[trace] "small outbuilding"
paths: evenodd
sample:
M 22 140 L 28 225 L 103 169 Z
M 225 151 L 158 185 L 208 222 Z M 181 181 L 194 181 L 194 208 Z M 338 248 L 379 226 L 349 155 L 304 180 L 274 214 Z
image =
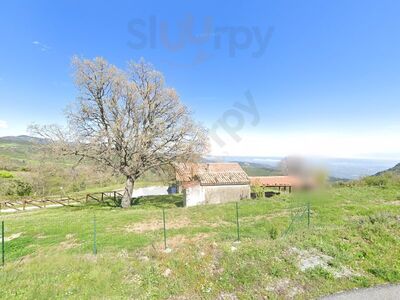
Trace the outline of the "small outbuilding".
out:
M 206 204 L 214 204 L 238 201 L 250 197 L 250 181 L 246 173 L 238 163 L 190 163 L 188 164 L 180 164 L 176 166 L 176 178 L 179 185 L 179 189 L 184 195 L 184 206 L 192 206 Z

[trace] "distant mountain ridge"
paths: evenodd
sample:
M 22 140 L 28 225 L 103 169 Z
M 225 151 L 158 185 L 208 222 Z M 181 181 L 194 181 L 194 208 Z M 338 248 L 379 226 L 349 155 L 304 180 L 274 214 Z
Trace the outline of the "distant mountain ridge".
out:
M 17 136 L 8 136 L 0 137 L 0 142 L 16 143 L 34 144 L 42 144 L 46 143 L 46 139 L 35 137 L 30 136 L 26 135 L 21 135 Z
M 383 171 L 377 173 L 373 176 L 378 176 L 383 175 L 389 173 L 396 174 L 400 175 L 400 163 L 397 164 L 393 167 Z
M 258 163 L 246 161 L 243 161 L 238 158 L 224 159 L 220 157 L 207 156 L 203 158 L 203 161 L 207 163 L 224 162 L 231 162 L 238 163 L 243 169 L 247 174 L 249 176 L 272 176 L 283 175 L 281 171 L 277 168 L 264 163 Z
M 400 174 L 400 163 L 395 160 L 372 160 L 350 159 L 330 159 L 325 161 L 327 170 L 330 176 L 329 181 L 333 182 L 338 181 L 354 180 L 365 176 L 380 175 L 386 172 L 391 173 Z M 280 158 L 276 157 L 226 157 L 209 155 L 203 158 L 202 162 L 238 162 L 249 176 L 271 176 L 282 175 L 278 165 Z M 0 157 L 5 157 L 23 159 L 29 160 L 33 154 L 37 151 L 37 145 L 42 145 L 48 142 L 46 139 L 25 135 L 9 136 L 0 137 Z
M 276 168 L 272 167 L 268 165 L 255 163 L 247 162 L 235 161 L 239 163 L 246 173 L 250 176 L 274 176 L 283 175 L 281 171 Z

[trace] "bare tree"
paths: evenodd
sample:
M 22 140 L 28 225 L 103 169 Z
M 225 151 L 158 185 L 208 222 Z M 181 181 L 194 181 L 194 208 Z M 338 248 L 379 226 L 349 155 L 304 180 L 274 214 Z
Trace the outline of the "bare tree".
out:
M 122 71 L 102 58 L 96 58 L 92 60 L 73 58 L 76 85 L 80 91 L 76 102 L 66 111 L 67 123 L 67 131 L 56 125 L 44 126 L 32 126 L 33 131 L 51 140 L 53 145 L 64 154 L 73 154 L 82 159 L 89 159 L 126 177 L 126 183 L 124 195 L 122 201 L 122 207 L 130 207 L 131 199 L 135 181 L 147 170 L 161 168 L 177 162 L 190 160 L 206 152 L 208 145 L 206 131 L 192 120 L 191 115 L 186 106 L 182 104 L 175 90 L 165 86 L 163 75 L 142 60 L 138 63 L 130 62 L 127 71 Z

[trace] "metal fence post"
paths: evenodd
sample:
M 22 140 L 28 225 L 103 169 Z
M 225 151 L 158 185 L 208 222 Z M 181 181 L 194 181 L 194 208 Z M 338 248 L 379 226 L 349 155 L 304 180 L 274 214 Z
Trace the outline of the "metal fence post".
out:
M 97 234 L 96 229 L 97 231 L 96 224 L 96 215 L 94 215 L 93 220 L 93 254 L 96 255 L 97 253 L 97 241 L 96 232 Z
M 165 213 L 165 209 L 164 208 L 162 209 L 163 213 L 163 225 L 164 241 L 164 248 L 166 251 L 167 247 L 167 243 L 166 230 Z
M 2 251 L 2 266 L 4 266 L 5 262 L 5 243 L 4 230 L 5 232 L 4 225 L 4 221 L 2 221 L 1 237 L 1 241 L 2 247 L 1 245 Z
M 310 228 L 310 203 L 308 200 L 307 207 L 307 216 L 308 224 L 308 228 Z
M 240 241 L 240 231 L 239 216 L 239 211 L 238 202 L 236 202 L 236 215 L 237 231 L 237 241 Z

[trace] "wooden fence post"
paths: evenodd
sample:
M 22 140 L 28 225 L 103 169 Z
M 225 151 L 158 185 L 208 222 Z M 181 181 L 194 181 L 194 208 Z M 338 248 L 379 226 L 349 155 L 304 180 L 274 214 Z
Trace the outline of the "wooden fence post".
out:
M 1 242 L 2 246 L 1 244 L 2 254 L 2 266 L 4 266 L 5 262 L 5 243 L 4 230 L 5 232 L 4 227 L 4 221 L 2 221 L 1 226 L 2 224 L 1 233 Z

